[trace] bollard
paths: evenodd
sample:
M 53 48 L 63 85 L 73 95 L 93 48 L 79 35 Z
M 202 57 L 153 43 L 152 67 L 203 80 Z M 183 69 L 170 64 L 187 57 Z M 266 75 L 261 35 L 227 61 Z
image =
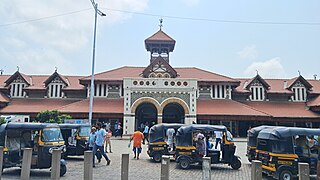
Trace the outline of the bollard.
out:
M 211 158 L 209 157 L 203 157 L 202 168 L 202 180 L 211 180 Z
M 129 170 L 129 154 L 122 154 L 122 158 L 121 169 L 121 180 L 128 180 Z
M 309 164 L 307 163 L 298 163 L 298 170 L 299 180 L 309 180 L 310 178 Z
M 61 150 L 59 149 L 54 149 L 52 153 L 52 157 L 51 170 L 51 180 L 59 180 L 60 178 L 60 164 L 61 154 Z
M 257 160 L 253 160 L 252 162 L 251 171 L 251 180 L 262 180 L 262 162 Z
M 24 148 L 23 151 L 23 159 L 22 163 L 21 178 L 19 179 L 24 180 L 29 180 L 30 178 L 31 161 L 32 159 L 32 148 Z
M 0 171 L 1 169 L 0 174 L 0 180 L 1 180 L 2 174 L 3 162 L 3 158 L 4 154 L 2 153 L 4 153 L 4 149 L 3 146 L 0 146 Z
M 92 180 L 93 178 L 93 152 L 91 151 L 85 151 L 84 154 L 84 180 Z
M 320 159 L 318 159 L 317 166 L 317 180 L 320 180 Z
M 170 157 L 168 156 L 163 155 L 162 157 L 161 168 L 161 180 L 169 180 L 169 169 L 170 161 Z

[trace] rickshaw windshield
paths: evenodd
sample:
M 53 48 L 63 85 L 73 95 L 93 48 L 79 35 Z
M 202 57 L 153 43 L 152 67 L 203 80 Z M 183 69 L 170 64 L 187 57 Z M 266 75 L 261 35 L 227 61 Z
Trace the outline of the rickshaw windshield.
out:
M 91 129 L 89 126 L 87 127 L 80 127 L 79 132 L 79 136 L 84 137 L 89 137 Z
M 232 142 L 233 140 L 233 136 L 228 130 L 227 132 L 227 136 L 226 137 L 227 141 Z
M 42 132 L 42 138 L 41 136 L 42 141 L 47 142 L 63 141 L 63 138 L 61 133 L 60 128 L 44 128 Z

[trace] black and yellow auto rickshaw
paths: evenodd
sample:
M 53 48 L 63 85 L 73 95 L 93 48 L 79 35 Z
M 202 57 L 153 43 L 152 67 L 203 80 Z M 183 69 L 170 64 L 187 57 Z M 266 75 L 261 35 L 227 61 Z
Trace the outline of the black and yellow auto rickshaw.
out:
M 240 157 L 235 155 L 236 147 L 232 141 L 232 136 L 230 132 L 228 132 L 226 127 L 221 125 L 211 125 L 194 124 L 190 125 L 179 127 L 176 137 L 176 150 L 175 154 L 176 158 L 176 162 L 178 163 L 180 168 L 184 169 L 188 169 L 191 164 L 202 164 L 202 156 L 199 156 L 199 152 L 197 152 L 194 138 L 197 133 L 201 133 L 207 136 L 213 137 L 214 132 L 218 131 L 222 132 L 222 140 L 220 145 L 221 149 L 207 149 L 207 154 L 206 156 L 211 158 L 211 164 L 216 164 L 221 163 L 230 165 L 234 169 L 240 169 L 241 165 Z
M 247 132 L 247 153 L 246 155 L 250 163 L 253 160 L 255 160 L 256 155 L 257 137 L 260 131 L 264 129 L 273 128 L 277 126 L 268 126 L 262 125 L 264 126 L 260 126 L 252 128 Z
M 86 143 L 87 143 L 90 134 L 91 128 L 89 124 L 59 124 L 66 147 L 66 152 L 63 157 L 72 156 L 79 156 L 84 155 L 84 151 L 88 150 L 87 149 Z
M 150 158 L 151 156 L 155 162 L 161 162 L 162 156 L 163 155 L 165 155 L 174 156 L 175 152 L 175 145 L 174 141 L 176 133 L 173 134 L 173 145 L 172 149 L 169 148 L 168 139 L 167 133 L 168 129 L 173 129 L 175 133 L 180 127 L 184 125 L 185 124 L 182 124 L 162 123 L 163 124 L 158 124 L 151 127 L 149 133 L 149 141 L 148 150 L 147 152 Z
M 257 152 L 257 159 L 262 162 L 262 166 L 263 172 L 277 179 L 284 180 L 290 180 L 296 177 L 298 173 L 298 163 L 301 162 L 308 163 L 310 168 L 310 174 L 315 174 L 316 172 L 317 161 L 319 152 L 319 147 L 316 145 L 311 148 L 310 143 L 308 137 L 315 135 L 320 135 L 320 129 L 303 128 L 293 127 L 276 127 L 278 128 L 267 129 L 261 130 L 258 136 L 257 147 L 256 154 Z
M 8 123 L 0 125 L 0 146 L 4 146 L 4 151 L 3 168 L 18 167 L 22 167 L 23 149 L 26 148 L 33 148 L 32 152 L 31 169 L 42 169 L 51 168 L 51 161 L 52 153 L 54 149 L 59 149 L 63 152 L 66 150 L 60 129 L 57 124 L 35 123 Z M 60 163 L 60 175 L 62 176 L 66 173 L 67 169 L 65 160 L 61 158 Z

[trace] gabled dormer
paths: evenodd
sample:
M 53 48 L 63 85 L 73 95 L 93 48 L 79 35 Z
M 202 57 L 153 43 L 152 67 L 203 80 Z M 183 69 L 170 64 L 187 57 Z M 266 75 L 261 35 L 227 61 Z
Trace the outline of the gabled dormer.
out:
M 290 80 L 288 85 L 288 89 L 290 90 L 294 93 L 292 97 L 291 96 L 292 101 L 301 102 L 305 102 L 307 99 L 307 92 L 311 90 L 312 89 L 312 85 L 305 79 L 301 76 L 301 75 L 297 77 Z
M 245 89 L 249 90 L 251 93 L 249 97 L 251 101 L 264 101 L 266 98 L 266 92 L 270 87 L 270 86 L 258 73 L 254 78 L 247 82 L 246 81 L 245 88 Z
M 174 68 L 172 68 L 168 62 L 163 58 L 160 56 L 159 56 L 149 64 L 150 65 L 146 67 L 143 72 L 143 77 L 148 78 L 173 78 L 177 77 L 177 73 Z
M 21 98 L 26 96 L 26 93 L 24 92 L 24 88 L 30 85 L 29 80 L 30 78 L 27 76 L 23 74 L 18 71 L 16 71 L 13 75 L 8 78 L 4 83 L 5 83 L 5 87 L 9 87 L 10 91 L 10 97 L 15 98 Z
M 45 86 L 47 89 L 47 97 L 50 98 L 63 98 L 64 96 L 64 94 L 62 90 L 64 87 L 68 86 L 68 83 L 66 78 L 65 78 L 56 71 L 44 81 Z

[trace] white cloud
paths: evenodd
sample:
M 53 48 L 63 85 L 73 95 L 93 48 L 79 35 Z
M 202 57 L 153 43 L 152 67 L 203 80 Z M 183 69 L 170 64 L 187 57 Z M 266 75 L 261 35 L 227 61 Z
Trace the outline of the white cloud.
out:
M 245 75 L 252 77 L 256 75 L 257 71 L 256 73 L 257 70 L 259 74 L 260 75 L 264 78 L 282 78 L 286 76 L 286 74 L 283 67 L 280 61 L 282 60 L 278 57 L 276 57 L 269 60 L 262 62 L 255 62 L 248 66 L 244 73 L 245 73 Z
M 190 7 L 197 5 L 200 1 L 201 0 L 180 0 L 181 2 Z
M 0 54 L 0 59 L 8 61 L 12 64 L 19 64 L 22 69 L 28 69 L 35 72 L 47 72 L 54 66 L 63 65 L 71 61 L 65 57 L 78 53 L 88 45 L 91 50 L 91 42 L 94 19 L 94 10 L 91 4 L 90 0 L 68 0 L 70 1 L 60 0 L 43 1 L 35 0 L 4 0 L 0 5 L 0 24 L 8 24 L 18 22 L 39 19 L 36 21 L 32 21 L 25 23 L 8 26 L 1 29 L 0 38 L 2 40 L 0 44 L 0 50 L 8 53 L 4 54 Z M 131 14 L 127 14 L 116 12 L 110 12 L 102 8 L 106 7 L 112 9 L 116 9 L 141 12 L 147 8 L 148 0 L 96 0 L 99 4 L 99 8 L 108 15 L 105 18 L 99 17 L 99 24 L 98 31 L 108 24 L 120 23 L 131 17 Z M 36 61 L 38 67 L 30 66 L 28 64 L 35 64 Z M 63 14 L 66 15 L 50 18 L 45 18 Z M 75 58 L 73 63 L 78 63 Z M 43 48 L 46 51 L 38 51 Z M 76 13 L 71 12 L 81 11 Z
M 256 46 L 254 45 L 250 45 L 252 46 L 248 46 L 242 49 L 241 51 L 237 52 L 237 53 L 241 59 L 245 59 L 250 60 L 256 59 L 258 55 L 258 51 L 256 50 Z

